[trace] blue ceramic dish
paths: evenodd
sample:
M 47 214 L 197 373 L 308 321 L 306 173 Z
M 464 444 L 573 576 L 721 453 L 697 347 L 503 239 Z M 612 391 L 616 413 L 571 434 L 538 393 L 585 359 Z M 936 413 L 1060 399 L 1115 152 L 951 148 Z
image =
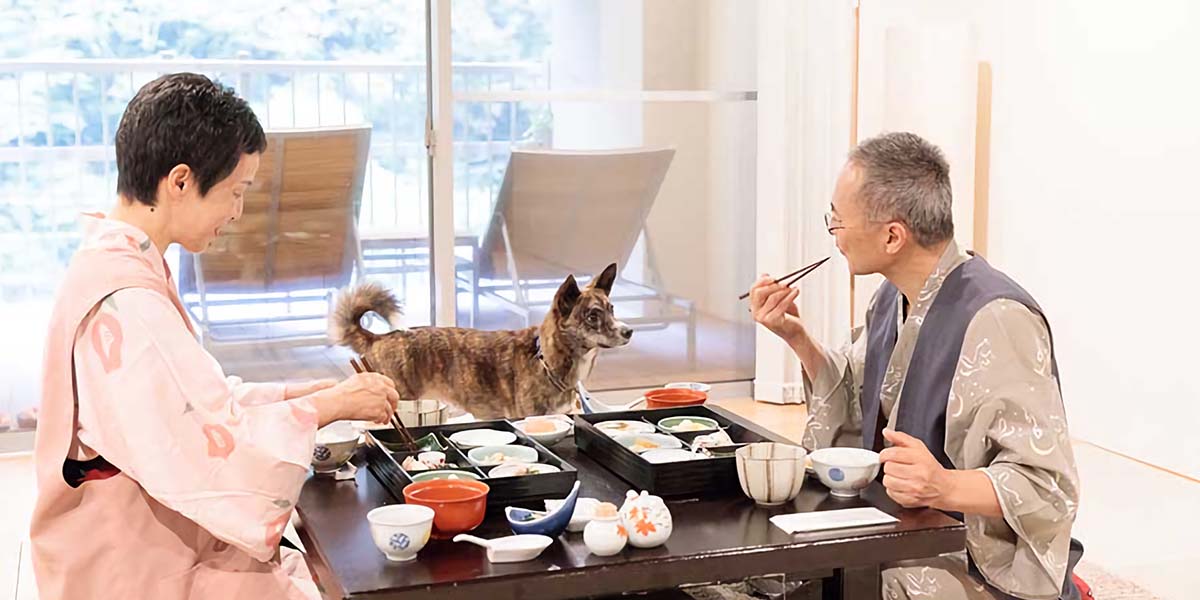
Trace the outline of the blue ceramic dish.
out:
M 564 532 L 569 524 L 575 509 L 580 489 L 580 482 L 576 481 L 570 493 L 558 508 L 543 515 L 539 512 L 517 507 L 506 507 L 505 514 L 510 527 L 515 534 L 529 534 L 544 535 L 555 539 Z

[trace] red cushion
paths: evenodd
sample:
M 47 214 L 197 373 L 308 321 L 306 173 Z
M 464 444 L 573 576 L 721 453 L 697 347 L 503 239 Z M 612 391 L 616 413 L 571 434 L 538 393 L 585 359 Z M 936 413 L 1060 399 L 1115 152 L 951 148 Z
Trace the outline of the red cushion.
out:
M 1081 597 L 1085 600 L 1094 600 L 1094 596 L 1089 585 L 1085 582 L 1077 575 L 1073 573 L 1072 578 L 1074 585 L 1079 589 Z

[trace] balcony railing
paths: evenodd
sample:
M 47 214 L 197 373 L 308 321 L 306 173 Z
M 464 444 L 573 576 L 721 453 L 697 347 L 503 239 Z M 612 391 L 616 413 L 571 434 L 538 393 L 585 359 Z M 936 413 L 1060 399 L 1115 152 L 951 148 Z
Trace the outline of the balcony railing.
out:
M 266 129 L 367 124 L 373 128 L 359 223 L 363 236 L 423 237 L 428 230 L 427 155 L 424 140 L 426 105 L 424 62 L 202 60 L 163 58 L 145 60 L 0 61 L 0 141 L 0 300 L 20 291 L 47 292 L 75 246 L 75 217 L 84 210 L 106 210 L 112 203 L 116 185 L 114 134 L 124 107 L 141 85 L 164 73 L 186 71 L 203 73 L 235 88 L 251 104 Z M 461 102 L 455 107 L 455 163 L 456 229 L 463 234 L 476 231 L 487 222 L 509 150 L 514 143 L 529 142 L 540 104 L 515 100 Z M 463 63 L 452 64 L 455 91 L 490 93 L 548 88 L 548 71 L 543 63 Z

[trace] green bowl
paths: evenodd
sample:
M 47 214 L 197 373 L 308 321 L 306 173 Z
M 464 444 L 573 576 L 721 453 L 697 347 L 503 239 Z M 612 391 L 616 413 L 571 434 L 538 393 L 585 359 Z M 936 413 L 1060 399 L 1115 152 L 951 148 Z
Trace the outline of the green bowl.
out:
M 693 416 L 679 416 L 666 418 L 659 420 L 657 424 L 659 428 L 674 433 L 696 433 L 716 431 L 719 427 L 719 423 L 713 419 L 705 417 Z M 704 429 L 677 430 L 674 428 L 686 421 L 689 421 L 704 426 Z
M 439 470 L 427 471 L 414 474 L 410 477 L 414 483 L 423 481 L 449 479 L 453 478 L 474 480 L 478 481 L 482 478 L 473 472 L 463 470 L 449 469 L 441 469 Z
M 433 433 L 431 433 L 415 440 L 418 447 L 418 451 L 445 451 L 446 449 L 439 441 Z M 404 452 L 409 450 L 403 444 L 395 443 L 378 438 L 376 438 L 383 447 L 390 452 Z

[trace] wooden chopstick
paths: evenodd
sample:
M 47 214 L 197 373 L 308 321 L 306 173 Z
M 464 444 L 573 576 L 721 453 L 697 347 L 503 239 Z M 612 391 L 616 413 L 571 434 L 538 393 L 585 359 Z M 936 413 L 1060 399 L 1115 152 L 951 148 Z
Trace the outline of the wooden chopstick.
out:
M 391 420 L 393 425 L 402 435 L 411 448 L 414 450 L 418 449 L 415 439 L 404 424 L 397 413 L 393 412 L 391 416 Z M 360 357 L 362 364 L 366 371 L 371 372 L 377 372 L 365 356 Z
M 804 277 L 824 264 L 830 258 L 828 257 L 806 267 L 800 272 L 789 280 L 784 283 L 784 285 L 789 287 L 797 282 Z
M 376 372 L 365 356 L 361 356 L 360 359 L 363 366 L 367 372 Z
M 781 283 L 787 280 L 784 284 L 786 287 L 790 287 L 809 274 L 828 261 L 832 257 L 827 257 L 818 261 L 774 280 L 774 283 Z M 737 298 L 741 300 L 747 299 L 752 293 L 748 291 Z
M 419 449 L 414 438 L 400 419 L 397 414 L 393 413 L 390 418 L 390 422 L 393 427 L 401 436 L 406 446 L 413 450 Z M 356 359 L 350 358 L 350 364 L 356 373 L 375 372 L 365 356 L 361 357 L 362 367 Z

